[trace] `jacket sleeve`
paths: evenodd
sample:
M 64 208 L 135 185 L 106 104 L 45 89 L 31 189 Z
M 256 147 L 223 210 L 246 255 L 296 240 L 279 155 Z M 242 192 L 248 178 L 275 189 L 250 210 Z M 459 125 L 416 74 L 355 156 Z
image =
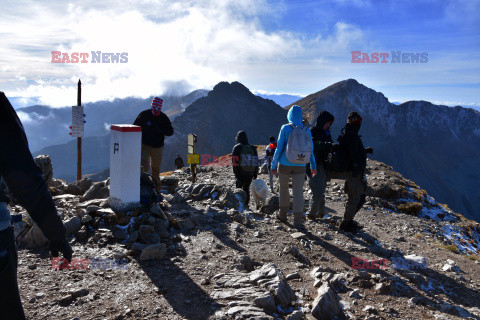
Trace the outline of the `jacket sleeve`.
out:
M 284 151 L 287 141 L 285 137 L 285 130 L 286 126 L 285 125 L 281 128 L 277 142 L 277 147 L 273 156 L 273 159 L 271 164 L 271 168 L 272 170 L 276 170 L 278 165 L 278 161 L 281 155 Z
M 240 170 L 239 163 L 240 165 L 241 148 L 241 144 L 236 144 L 232 151 L 232 164 L 233 172 L 236 177 L 240 174 Z
M 257 159 L 254 173 L 254 177 L 257 177 L 259 172 L 260 164 L 260 159 L 258 159 L 258 154 L 257 147 L 252 145 L 252 146 L 254 149 L 255 160 L 256 159 Z
M 311 133 L 309 129 L 307 129 L 307 131 L 310 137 L 311 147 L 311 152 L 312 150 L 310 157 L 310 166 L 311 170 L 316 170 L 316 163 L 314 151 L 314 146 L 312 137 Z
M 350 158 L 353 169 L 361 169 L 363 170 L 361 155 L 359 151 L 359 147 L 357 139 L 359 140 L 359 138 L 357 137 L 347 137 L 349 138 L 345 139 L 346 149 L 348 150 L 349 158 Z
M 135 120 L 133 124 L 134 125 L 141 126 L 143 129 L 143 124 L 142 113 L 140 113 Z
M 162 134 L 166 136 L 171 136 L 174 134 L 174 130 L 170 120 L 167 115 L 164 114 L 164 118 L 162 122 Z
M 35 163 L 29 150 L 26 136 L 22 125 L 11 105 L 0 105 L 0 145 L 9 152 L 0 152 L 0 175 L 2 175 L 10 191 L 13 195 L 27 211 L 40 228 L 46 237 L 52 242 L 60 242 L 65 240 L 65 228 L 58 214 L 54 203 L 40 169 Z

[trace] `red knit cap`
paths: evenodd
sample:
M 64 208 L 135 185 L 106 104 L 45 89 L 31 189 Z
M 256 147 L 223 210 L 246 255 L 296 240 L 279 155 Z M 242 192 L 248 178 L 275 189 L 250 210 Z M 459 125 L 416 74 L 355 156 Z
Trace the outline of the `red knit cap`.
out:
M 154 98 L 153 99 L 151 105 L 152 112 L 155 116 L 159 116 L 161 112 L 161 108 L 163 107 L 163 100 L 160 98 L 156 97 Z

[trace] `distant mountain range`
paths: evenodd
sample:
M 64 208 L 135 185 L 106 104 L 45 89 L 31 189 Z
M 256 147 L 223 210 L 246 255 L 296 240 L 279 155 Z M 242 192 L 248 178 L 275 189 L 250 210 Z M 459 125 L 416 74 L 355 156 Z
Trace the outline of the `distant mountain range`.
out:
M 60 144 L 67 143 L 73 139 L 69 134 L 69 127 L 71 124 L 71 107 L 59 108 L 54 108 L 47 106 L 34 105 L 29 107 L 17 109 L 17 113 L 21 119 L 26 131 L 31 151 L 36 152 L 45 147 Z M 146 99 L 132 98 L 116 99 L 112 101 L 101 101 L 85 104 L 86 123 L 85 128 L 85 137 L 90 137 L 101 136 L 109 133 L 109 128 L 111 124 L 120 123 L 132 123 L 140 112 L 150 107 L 152 96 Z M 163 96 L 164 102 L 164 106 L 163 110 L 172 120 L 183 112 L 186 107 L 199 98 L 205 96 L 209 90 L 196 90 L 184 96 Z
M 434 105 L 425 101 L 411 101 L 397 105 L 390 103 L 384 95 L 360 84 L 354 79 L 339 82 L 295 102 L 302 107 L 312 124 L 320 110 L 327 110 L 335 116 L 336 120 L 332 128 L 333 137 L 337 137 L 350 111 L 358 111 L 364 119 L 361 131 L 365 145 L 375 147 L 373 158 L 389 164 L 406 177 L 425 187 L 438 201 L 446 203 L 453 209 L 470 218 L 480 220 L 480 170 L 476 169 L 480 161 L 480 113 L 472 109 Z M 173 122 L 175 134 L 167 138 L 162 171 L 173 170 L 173 159 L 177 153 L 185 157 L 187 150 L 187 134 L 196 133 L 198 137 L 198 153 L 218 156 L 231 152 L 237 131 L 245 129 L 252 144 L 263 144 L 270 135 L 277 136 L 281 125 L 286 122 L 286 113 L 289 107 L 282 108 L 273 101 L 254 95 L 243 84 L 221 82 L 211 91 L 192 102 Z M 93 174 L 108 168 L 108 136 L 84 139 L 84 174 Z M 73 180 L 75 176 L 75 144 L 73 140 L 67 144 L 51 146 L 38 152 L 52 155 L 55 177 Z

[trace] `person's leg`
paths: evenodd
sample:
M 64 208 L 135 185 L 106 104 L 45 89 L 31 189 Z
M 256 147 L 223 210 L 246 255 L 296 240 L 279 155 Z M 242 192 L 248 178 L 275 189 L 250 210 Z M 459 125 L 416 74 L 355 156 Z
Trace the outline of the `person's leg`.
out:
M 359 208 L 358 207 L 364 193 L 362 192 L 363 188 L 362 183 L 362 177 L 359 175 L 354 177 L 350 176 L 345 183 L 345 187 L 347 194 L 348 198 L 345 210 L 344 219 L 346 221 L 352 221 Z
M 246 192 L 247 196 L 246 201 L 246 205 L 247 209 L 249 207 L 250 199 L 250 187 L 253 180 L 253 176 L 246 176 L 243 178 L 242 185 L 242 189 Z
M 308 215 L 307 215 L 309 219 L 315 219 L 317 216 L 320 210 L 321 200 L 321 181 L 320 177 L 318 174 L 313 177 L 310 178 L 308 183 L 310 188 L 312 192 L 312 196 L 309 210 Z
M 147 172 L 148 174 L 150 167 L 150 162 L 149 147 L 143 144 L 142 143 L 141 152 L 141 171 L 143 172 Z
M 283 221 L 286 221 L 288 213 L 290 202 L 289 184 L 290 172 L 290 166 L 284 166 L 279 163 L 278 170 L 278 177 L 280 186 L 279 195 L 279 211 L 278 218 Z
M 160 191 L 161 190 L 160 169 L 162 161 L 163 155 L 163 147 L 159 147 L 161 148 L 150 148 L 151 165 L 152 171 L 152 176 L 156 179 L 158 186 L 158 190 Z
M 17 279 L 17 261 L 18 257 L 14 237 L 13 227 L 8 227 L 7 229 L 0 231 L 0 311 L 1 319 L 21 320 L 26 319 L 24 313 L 18 288 Z
M 303 190 L 305 179 L 305 166 L 293 166 L 292 179 L 293 202 L 294 224 L 295 226 L 303 225 L 304 221 L 303 210 L 304 212 L 304 201 Z
M 269 183 L 270 189 L 272 193 L 274 192 L 273 183 L 273 174 L 271 169 L 270 168 L 268 169 L 269 173 Z

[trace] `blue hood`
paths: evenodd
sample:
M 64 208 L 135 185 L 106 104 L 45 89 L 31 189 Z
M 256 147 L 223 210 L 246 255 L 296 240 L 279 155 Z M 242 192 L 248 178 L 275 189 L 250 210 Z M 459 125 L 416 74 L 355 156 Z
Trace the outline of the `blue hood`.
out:
M 296 126 L 301 126 L 302 124 L 303 117 L 302 116 L 302 110 L 300 106 L 296 105 L 295 105 L 290 108 L 290 109 L 287 116 L 288 121 Z

